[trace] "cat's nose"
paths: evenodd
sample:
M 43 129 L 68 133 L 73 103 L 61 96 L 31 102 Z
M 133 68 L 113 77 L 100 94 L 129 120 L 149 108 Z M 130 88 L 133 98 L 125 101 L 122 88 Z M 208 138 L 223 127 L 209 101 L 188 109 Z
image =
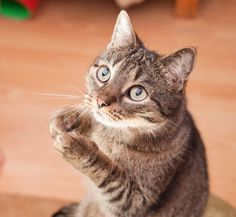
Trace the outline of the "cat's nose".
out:
M 99 109 L 105 106 L 107 106 L 107 104 L 103 99 L 97 98 L 97 104 Z

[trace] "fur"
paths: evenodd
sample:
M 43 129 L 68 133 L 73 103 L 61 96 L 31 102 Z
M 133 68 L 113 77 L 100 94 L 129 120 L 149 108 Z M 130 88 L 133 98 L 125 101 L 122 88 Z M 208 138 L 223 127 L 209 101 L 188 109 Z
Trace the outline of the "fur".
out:
M 172 54 L 163 56 L 146 48 L 136 34 L 127 13 L 122 11 L 118 17 L 111 41 L 104 52 L 95 60 L 87 76 L 87 93 L 84 101 L 79 108 L 66 108 L 53 116 L 50 126 L 52 136 L 55 140 L 55 147 L 66 161 L 88 177 L 88 196 L 77 206 L 73 205 L 70 209 L 53 216 L 76 217 L 196 217 L 201 217 L 206 204 L 208 195 L 208 177 L 204 146 L 200 135 L 190 114 L 187 109 L 186 104 L 185 88 L 188 77 L 193 68 L 197 51 L 191 47 L 182 49 Z M 139 101 L 134 100 L 130 95 L 131 88 L 141 87 L 145 98 Z M 100 81 L 98 75 L 98 70 L 102 70 L 105 66 L 104 73 L 110 72 L 108 81 Z

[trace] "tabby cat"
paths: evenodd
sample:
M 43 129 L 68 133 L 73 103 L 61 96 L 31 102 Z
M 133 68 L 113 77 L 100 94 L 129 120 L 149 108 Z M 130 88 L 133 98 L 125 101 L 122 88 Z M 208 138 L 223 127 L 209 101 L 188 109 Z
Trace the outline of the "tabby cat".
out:
M 88 194 L 80 204 L 73 204 L 58 211 L 53 217 L 201 217 L 208 198 L 208 177 L 204 146 L 193 120 L 186 107 L 186 101 L 185 90 L 186 82 L 195 62 L 196 50 L 191 47 L 185 48 L 169 55 L 164 56 L 147 49 L 135 33 L 128 14 L 122 10 L 118 17 L 111 40 L 106 49 L 94 62 L 89 71 L 87 78 L 87 92 L 83 101 L 79 107 L 66 108 L 52 117 L 50 124 L 50 129 L 52 136 L 55 140 L 55 147 L 66 161 L 85 175 L 88 179 Z

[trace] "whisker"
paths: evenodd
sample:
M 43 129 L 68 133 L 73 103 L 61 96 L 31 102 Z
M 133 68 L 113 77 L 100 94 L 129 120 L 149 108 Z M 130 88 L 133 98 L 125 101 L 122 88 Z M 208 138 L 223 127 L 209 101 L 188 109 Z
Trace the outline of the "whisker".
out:
M 177 127 L 178 125 L 174 122 L 170 120 L 168 120 L 167 124 L 169 124 L 169 126 Z
M 82 92 L 80 93 L 85 93 L 85 91 L 76 86 L 73 85 L 69 83 L 64 81 L 63 83 L 64 83 L 68 86 L 76 90 L 77 91 Z
M 125 142 L 126 156 L 127 154 L 128 167 L 130 175 L 130 178 L 132 174 L 131 173 L 131 168 L 130 159 L 128 151 L 127 143 L 125 141 L 124 144 Z M 123 128 L 121 128 L 121 132 L 123 137 L 124 142 L 125 140 L 125 138 Z
M 90 109 L 88 108 L 84 108 L 86 109 L 82 110 L 82 112 L 74 121 L 71 125 L 72 126 L 78 121 L 85 115 L 89 112 Z
M 64 94 L 50 93 L 42 92 L 28 91 L 30 92 L 37 95 L 44 96 L 48 96 L 59 97 L 63 97 L 66 98 L 64 97 L 69 98 L 82 98 L 85 96 L 71 95 Z
M 78 110 L 73 113 L 71 114 L 73 115 L 71 115 L 66 118 L 60 123 L 57 125 L 57 127 L 64 123 L 66 122 L 64 121 L 66 121 L 77 113 L 78 113 Z
M 66 84 L 68 84 L 66 85 L 80 92 L 81 93 L 85 94 L 91 97 L 92 97 L 92 94 L 89 93 L 85 90 L 81 89 L 78 87 L 71 84 L 67 82 L 63 82 Z
M 76 90 L 76 91 L 80 91 L 78 92 L 89 95 L 91 98 L 92 95 L 85 90 L 78 87 L 67 82 L 63 81 L 63 83 L 64 83 L 68 86 Z
M 112 165 L 111 172 L 113 170 L 115 161 L 114 158 L 115 160 L 114 155 L 116 154 L 112 152 L 111 154 L 112 160 Z M 112 150 L 114 150 L 114 146 L 116 142 L 117 140 L 117 135 L 116 137 L 117 132 L 116 134 L 116 128 L 115 130 L 114 139 L 115 143 L 113 141 L 112 146 Z M 108 135 L 111 134 L 112 130 L 112 128 L 110 128 L 110 130 L 108 127 L 109 131 L 108 130 Z M 119 140 L 118 147 L 120 143 L 120 142 Z
M 85 98 L 84 101 L 83 101 L 80 103 L 87 107 L 93 107 L 93 105 L 90 100 L 89 102 L 87 98 Z
M 60 109 L 49 112 L 35 116 L 35 118 L 41 117 L 49 115 L 54 115 L 52 114 L 58 113 L 58 115 L 63 114 L 64 114 L 68 113 L 74 110 L 74 109 L 78 109 L 75 107 L 79 105 L 78 104 L 75 104 L 71 105 L 66 107 L 66 108 L 70 109 L 63 112 L 60 111 L 62 111 L 61 107 Z
M 54 81 L 58 81 L 56 82 L 63 83 L 65 85 L 66 83 L 66 86 L 70 87 L 77 90 L 78 91 L 82 91 L 80 92 L 84 93 L 84 90 L 80 89 L 80 88 L 75 86 L 68 82 L 59 78 L 60 77 L 54 76 L 53 76 L 49 74 L 42 72 L 39 73 L 42 74 L 48 78 L 51 77 L 49 78 L 53 80 Z

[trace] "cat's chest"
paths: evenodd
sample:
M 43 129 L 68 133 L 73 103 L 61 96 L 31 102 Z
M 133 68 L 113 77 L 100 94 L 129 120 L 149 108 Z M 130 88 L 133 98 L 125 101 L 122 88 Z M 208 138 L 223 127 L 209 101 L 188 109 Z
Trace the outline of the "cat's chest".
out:
M 103 132 L 99 131 L 95 131 L 91 136 L 92 141 L 94 141 L 98 146 L 101 151 L 108 156 L 113 158 L 119 159 L 122 154 L 123 150 L 123 142 L 121 138 L 117 138 L 119 137 L 116 135 L 110 134 Z

